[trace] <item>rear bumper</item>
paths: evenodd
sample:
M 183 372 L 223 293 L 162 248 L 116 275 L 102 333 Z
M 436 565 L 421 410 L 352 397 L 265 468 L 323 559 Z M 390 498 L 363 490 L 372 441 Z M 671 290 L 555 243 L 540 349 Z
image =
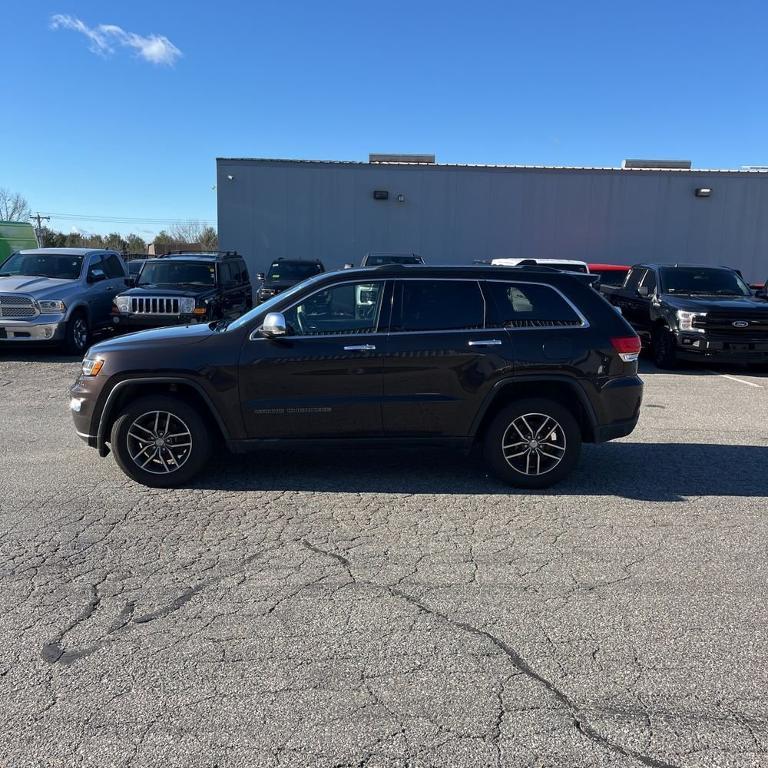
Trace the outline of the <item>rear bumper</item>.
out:
M 599 443 L 625 436 L 631 433 L 637 424 L 639 418 L 643 394 L 643 383 L 637 375 L 624 376 L 607 381 L 600 389 L 599 402 L 599 411 L 597 415 L 597 422 L 594 426 L 594 442 Z
M 768 362 L 768 339 L 762 338 L 745 338 L 741 336 L 713 338 L 707 335 L 699 334 L 677 333 L 677 356 L 681 359 L 694 361 L 731 362 Z

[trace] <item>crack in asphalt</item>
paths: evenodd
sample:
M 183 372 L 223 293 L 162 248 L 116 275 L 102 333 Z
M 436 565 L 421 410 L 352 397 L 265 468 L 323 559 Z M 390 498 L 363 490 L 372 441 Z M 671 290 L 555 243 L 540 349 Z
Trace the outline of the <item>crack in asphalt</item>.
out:
M 385 590 L 394 597 L 404 600 L 424 614 L 434 617 L 453 627 L 489 641 L 506 655 L 518 671 L 543 687 L 562 705 L 568 710 L 574 728 L 591 741 L 599 746 L 616 754 L 633 759 L 651 768 L 679 768 L 679 766 L 636 751 L 618 744 L 601 734 L 589 724 L 580 708 L 559 688 L 552 682 L 533 669 L 520 653 L 507 643 L 489 632 L 466 622 L 458 621 L 443 613 L 423 603 L 417 598 L 398 588 L 357 579 L 352 572 L 352 563 L 345 557 L 335 552 L 323 549 L 303 539 L 301 544 L 310 551 L 333 559 L 343 566 L 355 584 L 362 584 Z

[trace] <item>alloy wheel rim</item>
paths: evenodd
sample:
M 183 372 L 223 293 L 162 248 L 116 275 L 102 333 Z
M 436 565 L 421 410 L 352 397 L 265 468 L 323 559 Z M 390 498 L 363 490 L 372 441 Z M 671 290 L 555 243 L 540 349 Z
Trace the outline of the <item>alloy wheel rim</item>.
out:
M 527 413 L 516 418 L 509 424 L 502 437 L 502 453 L 507 464 L 515 471 L 528 476 L 540 476 L 553 471 L 561 462 L 566 453 L 567 443 L 565 433 L 558 421 L 549 415 L 540 413 Z
M 130 458 L 141 470 L 154 474 L 168 474 L 178 471 L 188 460 L 192 447 L 191 431 L 184 421 L 175 414 L 165 411 L 156 410 L 147 412 L 134 419 L 127 432 L 127 445 Z
M 77 318 L 75 321 L 73 331 L 73 336 L 75 343 L 80 350 L 86 346 L 88 330 L 86 322 L 81 318 Z

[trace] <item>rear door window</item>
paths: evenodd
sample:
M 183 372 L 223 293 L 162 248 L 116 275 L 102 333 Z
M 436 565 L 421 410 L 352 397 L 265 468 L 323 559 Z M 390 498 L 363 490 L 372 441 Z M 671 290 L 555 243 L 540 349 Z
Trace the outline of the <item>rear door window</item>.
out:
M 489 281 L 484 284 L 484 288 L 489 298 L 489 310 L 492 314 L 493 325 L 509 328 L 526 328 L 549 327 L 580 326 L 583 322 L 579 314 L 563 296 L 550 285 Z
M 404 280 L 399 282 L 396 291 L 398 299 L 392 319 L 391 331 L 434 331 L 476 329 L 484 327 L 485 315 L 485 302 L 478 282 L 467 280 Z

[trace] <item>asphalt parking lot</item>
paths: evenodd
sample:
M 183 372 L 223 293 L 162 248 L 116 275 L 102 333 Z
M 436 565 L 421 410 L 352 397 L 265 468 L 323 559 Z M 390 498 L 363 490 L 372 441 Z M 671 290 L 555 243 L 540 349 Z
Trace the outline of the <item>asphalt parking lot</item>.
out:
M 565 484 L 539 494 L 510 490 L 484 475 L 482 464 L 449 451 L 266 451 L 243 457 L 221 456 L 190 490 L 162 491 L 139 487 L 76 438 L 67 411 L 66 390 L 79 362 L 51 354 L 4 352 L 0 354 L 0 612 L 0 763 L 4 768 L 36 766 L 366 766 L 370 768 L 468 766 L 768 766 L 768 621 L 765 592 L 768 579 L 768 376 L 741 371 L 661 373 L 644 363 L 645 401 L 639 429 L 622 442 L 586 447 L 578 470 Z

